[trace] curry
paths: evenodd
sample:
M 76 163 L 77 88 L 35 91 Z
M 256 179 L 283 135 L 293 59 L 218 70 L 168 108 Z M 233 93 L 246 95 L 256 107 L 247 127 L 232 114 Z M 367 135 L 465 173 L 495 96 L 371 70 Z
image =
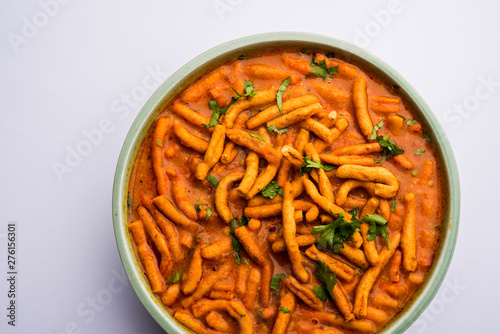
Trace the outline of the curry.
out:
M 390 86 L 368 71 L 328 54 L 307 51 L 275 50 L 240 57 L 210 71 L 189 86 L 159 115 L 142 143 L 134 164 L 129 187 L 129 231 L 139 260 L 152 291 L 179 323 L 196 333 L 376 333 L 389 324 L 415 295 L 432 266 L 442 227 L 444 194 L 439 165 L 433 144 L 408 104 L 398 93 L 397 87 Z

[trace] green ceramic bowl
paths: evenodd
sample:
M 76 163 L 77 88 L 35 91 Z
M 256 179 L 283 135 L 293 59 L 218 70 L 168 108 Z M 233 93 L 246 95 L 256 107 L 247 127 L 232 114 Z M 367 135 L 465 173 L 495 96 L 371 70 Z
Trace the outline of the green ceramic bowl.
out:
M 113 217 L 116 240 L 123 265 L 133 288 L 148 311 L 164 330 L 169 333 L 189 333 L 184 327 L 178 324 L 175 320 L 164 308 L 152 292 L 143 275 L 133 250 L 132 242 L 127 231 L 127 200 L 129 181 L 134 160 L 138 152 L 139 146 L 156 117 L 172 99 L 194 80 L 208 70 L 244 54 L 262 50 L 277 48 L 303 48 L 328 52 L 334 52 L 336 57 L 349 61 L 381 77 L 387 84 L 399 87 L 399 92 L 410 104 L 420 120 L 428 130 L 429 136 L 435 145 L 442 168 L 446 197 L 444 220 L 448 228 L 443 228 L 443 233 L 435 261 L 428 277 L 413 301 L 406 306 L 395 320 L 384 329 L 382 333 L 401 333 L 415 321 L 433 299 L 445 276 L 451 261 L 457 237 L 460 208 L 459 178 L 456 163 L 451 147 L 445 134 L 433 113 L 420 96 L 401 75 L 388 65 L 364 50 L 349 43 L 325 36 L 298 32 L 277 32 L 250 36 L 231 41 L 213 48 L 190 61 L 165 81 L 146 103 L 133 123 L 124 143 L 117 166 L 113 190 Z

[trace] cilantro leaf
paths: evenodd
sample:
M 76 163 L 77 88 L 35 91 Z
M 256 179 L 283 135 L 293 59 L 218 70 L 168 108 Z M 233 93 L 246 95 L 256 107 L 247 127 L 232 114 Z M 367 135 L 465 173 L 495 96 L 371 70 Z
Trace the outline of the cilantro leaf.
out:
M 392 213 L 396 212 L 396 206 L 397 202 L 396 204 L 396 199 L 393 199 L 391 207 L 391 212 L 394 212 Z
M 261 141 L 265 142 L 265 140 L 260 136 L 256 134 L 249 133 L 250 136 L 256 138 Z
M 274 125 L 271 125 L 266 129 L 271 132 L 275 132 L 279 134 L 280 135 L 286 132 L 287 130 L 288 132 L 288 128 L 284 128 L 280 130 Z
M 320 250 L 327 248 L 329 245 L 337 254 L 339 251 L 339 246 L 343 249 L 343 243 L 349 240 L 350 235 L 354 234 L 357 231 L 359 231 L 359 226 L 361 222 L 353 217 L 353 222 L 348 222 L 345 218 L 343 213 L 339 213 L 338 217 L 335 221 L 331 223 L 326 225 L 314 226 L 311 234 L 314 235 L 320 234 L 322 235 L 315 240 Z
M 387 222 L 384 218 L 377 214 L 370 214 L 365 216 L 360 220 L 371 225 L 367 233 L 368 236 L 367 241 L 373 241 L 377 235 L 384 237 L 386 241 L 387 247 L 389 250 L 389 241 L 387 231 Z
M 317 168 L 318 169 L 320 168 L 325 170 L 326 171 L 330 171 L 335 169 L 339 167 L 337 166 L 328 164 L 324 165 L 318 161 L 314 160 L 312 160 L 309 156 L 305 156 L 303 160 L 303 164 L 299 170 L 300 175 L 311 172 L 313 168 Z
M 418 174 L 418 170 L 414 169 L 415 170 L 411 170 L 411 174 L 414 176 L 416 176 Z
M 234 236 L 234 232 L 237 227 L 237 222 L 233 215 L 233 218 L 230 223 L 230 232 L 232 244 L 234 249 L 234 253 L 235 261 L 239 264 L 246 264 L 244 260 L 240 257 L 239 252 L 241 250 L 242 246 L 239 240 Z
M 415 124 L 416 122 L 417 124 L 417 121 L 413 119 L 407 119 L 405 123 L 409 126 L 411 126 Z
M 375 125 L 374 124 L 371 135 L 367 138 L 370 140 L 375 140 L 377 137 L 377 131 L 384 125 L 384 121 L 382 119 L 380 122 Z
M 179 282 L 181 278 L 181 274 L 180 272 L 176 272 L 170 279 L 167 283 L 167 284 L 171 284 Z
M 277 195 L 283 196 L 283 189 L 279 186 L 277 181 L 272 181 L 262 189 L 261 194 L 265 197 L 272 199 Z
M 414 152 L 416 155 L 420 155 L 419 156 L 424 154 L 425 153 L 425 149 L 417 148 L 419 149 L 415 149 Z
M 163 145 L 161 140 L 160 140 L 156 142 L 156 145 L 160 147 L 163 147 Z
M 206 211 L 207 210 L 206 220 L 208 220 L 211 215 L 213 214 L 213 210 L 208 207 L 207 207 Z
M 282 82 L 278 90 L 276 97 L 277 101 L 277 105 L 280 112 L 282 115 L 282 100 L 283 94 L 285 90 L 290 83 L 290 76 L 289 76 Z
M 355 218 L 357 217 L 359 211 L 359 207 L 357 206 L 355 207 L 350 211 L 349 212 L 350 215 Z
M 248 80 L 245 80 L 244 85 L 244 92 L 243 94 L 239 94 L 234 88 L 230 88 L 235 92 L 236 96 L 236 101 L 238 98 L 247 97 L 253 97 L 257 94 L 253 92 L 255 88 L 252 82 Z M 235 99 L 233 96 L 233 100 Z
M 291 311 L 291 310 L 285 307 L 281 306 L 279 308 L 280 311 L 286 314 L 286 313 L 290 313 Z
M 327 59 L 323 59 L 320 63 L 317 62 L 315 58 L 313 58 L 310 64 L 311 68 L 310 72 L 311 74 L 315 74 L 316 76 L 322 78 L 324 82 L 325 81 L 327 77 L 332 78 L 338 71 L 339 67 L 337 66 L 331 67 L 327 67 L 326 60 Z
M 394 141 L 395 140 L 389 140 L 389 136 L 388 133 L 385 137 L 381 136 L 377 136 L 376 139 L 379 144 L 383 147 L 381 154 L 383 157 L 387 158 L 404 153 L 404 150 L 396 145 Z
M 215 188 L 218 186 L 219 180 L 212 175 L 210 173 L 208 176 L 207 174 L 206 180 L 212 183 Z
M 241 55 L 237 58 L 240 60 L 244 60 L 248 58 L 248 57 L 242 54 L 243 55 Z
M 210 100 L 208 104 L 213 113 L 212 114 L 211 118 L 208 125 L 204 124 L 202 125 L 206 128 L 212 127 L 218 125 L 218 121 L 221 115 L 226 113 L 228 109 L 231 105 L 234 102 L 231 102 L 228 106 L 224 108 L 220 108 L 218 105 L 216 100 Z
M 315 286 L 313 290 L 313 292 L 317 298 L 318 297 L 322 302 L 326 301 L 329 297 L 330 296 L 326 287 L 322 286 Z
M 196 203 L 195 205 L 195 209 L 198 214 L 201 210 L 200 205 L 201 207 L 202 203 Z
M 335 272 L 331 273 L 330 267 L 322 261 L 318 261 L 316 264 L 317 268 L 318 268 L 319 272 L 314 272 L 315 277 L 319 280 L 325 284 L 327 292 L 334 301 L 335 299 L 333 293 L 334 286 L 336 285 L 336 274 Z
M 273 275 L 270 285 L 271 289 L 276 290 L 279 286 L 280 282 L 285 276 L 285 274 L 283 273 L 281 274 L 279 274 Z
M 431 144 L 432 142 L 428 135 L 427 131 L 423 131 L 423 135 L 426 141 L 430 142 Z

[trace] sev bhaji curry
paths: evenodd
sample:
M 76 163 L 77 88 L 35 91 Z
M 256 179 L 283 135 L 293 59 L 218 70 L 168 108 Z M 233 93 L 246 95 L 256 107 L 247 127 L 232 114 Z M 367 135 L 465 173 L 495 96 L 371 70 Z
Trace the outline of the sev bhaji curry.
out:
M 389 86 L 371 73 L 331 55 L 302 50 L 298 52 L 275 50 L 244 56 L 213 69 L 185 89 L 157 118 L 141 146 L 134 165 L 129 187 L 129 231 L 145 275 L 153 291 L 177 321 L 195 333 L 374 333 L 385 327 L 414 296 L 433 263 L 442 224 L 443 188 L 433 144 L 409 106 L 397 93 L 397 87 Z

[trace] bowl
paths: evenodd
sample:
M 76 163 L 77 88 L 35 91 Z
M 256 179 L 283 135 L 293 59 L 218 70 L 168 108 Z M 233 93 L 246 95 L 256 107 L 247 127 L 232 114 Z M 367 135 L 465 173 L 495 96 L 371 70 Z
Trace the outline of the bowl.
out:
M 445 191 L 444 222 L 448 222 L 448 228 L 443 228 L 434 263 L 424 283 L 416 294 L 395 319 L 383 329 L 382 333 L 401 333 L 413 323 L 431 302 L 443 281 L 451 261 L 457 239 L 460 205 L 459 177 L 455 160 L 451 147 L 445 134 L 432 111 L 420 96 L 401 75 L 388 65 L 365 50 L 343 41 L 325 36 L 307 33 L 293 32 L 275 32 L 244 37 L 217 46 L 203 53 L 186 64 L 165 81 L 146 103 L 134 121 L 127 135 L 120 154 L 116 170 L 113 189 L 113 217 L 116 240 L 120 256 L 127 275 L 133 288 L 146 309 L 164 330 L 169 333 L 189 333 L 166 310 L 158 299 L 152 292 L 143 274 L 133 249 L 132 241 L 128 234 L 127 202 L 129 182 L 133 164 L 141 143 L 154 120 L 170 102 L 188 85 L 209 70 L 241 55 L 267 49 L 294 47 L 299 49 L 306 48 L 328 52 L 334 52 L 337 57 L 349 61 L 378 75 L 383 81 L 398 88 L 398 92 L 405 98 L 428 131 L 428 135 L 435 145 L 436 152 L 442 167 L 443 182 Z

